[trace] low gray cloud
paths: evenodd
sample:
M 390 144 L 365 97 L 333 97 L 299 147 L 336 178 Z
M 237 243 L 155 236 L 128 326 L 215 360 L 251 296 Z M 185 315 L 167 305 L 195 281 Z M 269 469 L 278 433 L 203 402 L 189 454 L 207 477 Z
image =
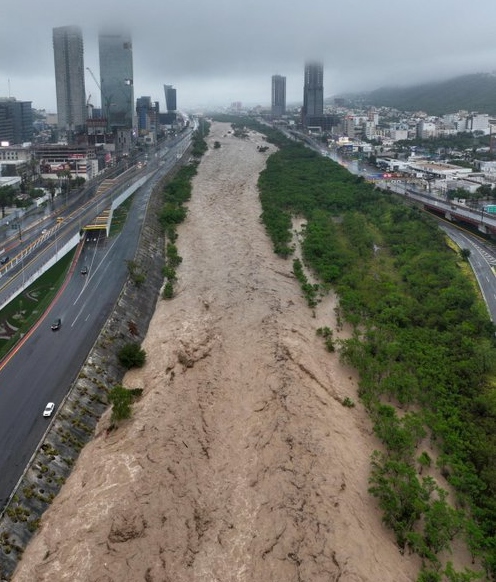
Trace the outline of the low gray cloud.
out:
M 6 3 L 0 18 L 0 95 L 33 101 L 33 106 L 54 111 L 56 106 L 52 40 L 52 27 L 77 24 L 83 28 L 86 64 L 99 77 L 97 34 L 102 26 L 127 27 L 132 32 L 135 96 L 148 95 L 163 103 L 163 83 L 173 84 L 177 89 L 179 106 L 184 108 L 240 101 L 249 105 L 270 103 L 270 76 L 277 73 L 287 76 L 287 97 L 289 102 L 302 102 L 303 64 L 310 58 L 324 62 L 324 80 L 326 97 L 346 91 L 373 89 L 385 85 L 403 85 L 425 80 L 444 79 L 462 73 L 493 71 L 496 61 L 496 42 L 492 28 L 496 15 L 496 4 L 490 0 L 479 0 L 476 6 L 457 0 L 420 0 L 408 4 L 390 0 L 334 2 L 327 0 L 293 3 L 281 0 L 213 0 L 149 1 L 113 0 L 88 0 L 83 4 L 64 0 L 26 0 L 21 3 Z M 91 76 L 87 74 L 86 89 L 95 105 L 99 104 L 99 91 Z

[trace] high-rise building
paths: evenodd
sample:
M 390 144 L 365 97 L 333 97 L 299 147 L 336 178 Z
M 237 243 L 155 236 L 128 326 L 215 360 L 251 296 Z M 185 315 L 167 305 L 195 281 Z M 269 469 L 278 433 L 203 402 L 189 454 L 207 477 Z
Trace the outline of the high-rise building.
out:
M 276 117 L 280 117 L 286 113 L 286 77 L 279 75 L 273 75 L 272 78 L 272 116 Z
M 108 124 L 111 129 L 129 129 L 133 128 L 134 113 L 133 69 L 132 48 L 131 34 L 125 32 L 100 31 L 99 36 L 99 51 L 101 100 L 103 114 L 108 120 Z
M 137 124 L 139 133 L 147 133 L 150 128 L 150 120 L 149 113 L 152 107 L 151 97 L 147 96 L 144 96 L 137 98 L 136 102 Z
M 171 85 L 164 85 L 164 90 L 166 103 L 166 107 L 169 114 L 177 110 L 177 98 L 176 89 Z
M 14 98 L 0 98 L 0 141 L 4 141 L 10 144 L 15 144 L 19 145 L 32 140 L 33 134 L 33 117 L 32 113 L 31 102 L 18 101 Z
M 84 52 L 82 32 L 79 26 L 65 26 L 53 28 L 53 40 L 55 72 L 58 125 L 59 130 L 70 132 L 79 132 L 84 128 L 86 121 L 86 106 L 84 72 Z
M 159 121 L 160 112 L 159 107 L 159 103 L 157 102 L 152 103 L 150 96 L 143 96 L 136 99 L 136 105 L 138 133 L 140 137 L 153 135 L 153 141 L 156 137 Z
M 312 62 L 305 65 L 304 86 L 303 105 L 302 114 L 304 125 L 306 118 L 314 116 L 323 116 L 323 110 L 324 89 L 323 84 L 323 67 L 322 63 Z
M 164 125 L 171 126 L 171 127 L 175 125 L 177 117 L 176 118 L 177 102 L 177 96 L 176 89 L 172 85 L 168 85 L 164 84 L 164 90 L 166 105 L 167 113 L 161 115 L 161 121 Z

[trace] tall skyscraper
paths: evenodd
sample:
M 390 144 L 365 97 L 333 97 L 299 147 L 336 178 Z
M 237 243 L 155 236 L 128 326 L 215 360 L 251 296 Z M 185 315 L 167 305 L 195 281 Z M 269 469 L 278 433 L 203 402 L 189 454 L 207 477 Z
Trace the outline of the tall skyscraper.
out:
M 171 85 L 164 85 L 164 90 L 166 103 L 166 107 L 169 114 L 170 113 L 175 112 L 177 108 L 177 98 L 176 89 Z
M 79 26 L 66 26 L 53 28 L 53 40 L 55 72 L 58 124 L 59 130 L 70 132 L 78 132 L 84 128 L 86 121 L 86 104 L 84 74 L 84 52 L 82 32 Z
M 101 99 L 103 115 L 109 120 L 108 124 L 111 129 L 129 129 L 133 127 L 134 109 L 132 43 L 130 34 L 126 32 L 101 31 L 99 35 L 99 56 L 101 85 Z
M 272 75 L 272 116 L 276 117 L 280 117 L 286 113 L 286 77 L 279 75 Z
M 305 65 L 304 87 L 303 106 L 302 114 L 304 120 L 308 117 L 323 115 L 323 67 L 322 63 L 312 62 Z

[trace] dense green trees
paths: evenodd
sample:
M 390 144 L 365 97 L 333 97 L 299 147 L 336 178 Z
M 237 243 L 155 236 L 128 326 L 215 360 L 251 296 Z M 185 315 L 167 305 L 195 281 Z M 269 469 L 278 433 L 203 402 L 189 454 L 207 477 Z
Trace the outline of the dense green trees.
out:
M 191 198 L 191 179 L 196 173 L 198 163 L 193 163 L 182 167 L 173 178 L 173 180 L 166 185 L 163 192 L 164 203 L 159 215 L 159 220 L 166 233 L 171 239 L 175 239 L 175 227 L 185 220 L 187 214 L 187 210 L 183 205 Z
M 207 144 L 204 138 L 209 132 L 210 125 L 208 121 L 204 118 L 200 118 L 198 128 L 193 135 L 191 152 L 194 157 L 200 157 L 204 154 L 207 149 Z
M 296 143 L 286 143 L 269 132 L 268 139 L 277 139 L 280 150 L 271 156 L 259 180 L 262 215 L 276 252 L 284 256 L 291 255 L 291 221 L 294 216 L 307 220 L 302 247 L 305 265 L 319 277 L 322 293 L 331 284 L 340 297 L 340 317 L 354 327 L 353 337 L 340 343 L 341 357 L 360 372 L 359 393 L 373 420 L 375 433 L 382 439 L 386 451 L 373 456 L 370 489 L 384 511 L 384 521 L 394 529 L 399 546 L 418 552 L 427 563 L 418 580 L 441 580 L 442 566 L 437 555 L 448 547 L 455 536 L 464 534 L 474 555 L 483 555 L 487 570 L 496 576 L 496 391 L 490 382 L 496 371 L 494 327 L 472 284 L 459 266 L 464 260 L 446 244 L 443 233 L 417 209 L 373 188 L 335 163 Z M 424 473 L 435 464 L 457 493 L 457 508 L 449 505 L 445 491 Z M 438 450 L 437 463 L 419 445 L 426 436 Z M 474 580 L 473 572 L 458 573 L 451 569 L 445 576 L 451 580 Z M 296 276 L 305 284 L 301 266 L 294 262 Z

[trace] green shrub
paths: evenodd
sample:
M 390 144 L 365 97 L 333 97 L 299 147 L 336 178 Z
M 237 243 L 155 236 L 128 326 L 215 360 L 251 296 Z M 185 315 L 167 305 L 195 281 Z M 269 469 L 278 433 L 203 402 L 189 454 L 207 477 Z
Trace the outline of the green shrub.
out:
M 120 362 L 125 368 L 130 369 L 134 367 L 141 367 L 145 364 L 146 358 L 146 352 L 142 349 L 138 343 L 132 342 L 127 344 L 126 344 L 119 350 L 118 354 L 118 358 Z
M 136 286 L 139 287 L 145 282 L 146 278 L 145 274 L 141 270 L 137 263 L 134 261 L 129 260 L 126 262 L 128 270 L 128 273 L 131 279 Z
M 109 391 L 109 401 L 113 404 L 111 419 L 113 422 L 130 418 L 131 414 L 131 404 L 141 395 L 142 391 L 141 389 L 134 389 L 130 390 L 120 385 L 116 385 Z
M 168 242 L 166 249 L 166 256 L 167 254 L 166 261 L 168 266 L 173 268 L 178 266 L 182 261 L 182 257 L 178 253 L 177 246 Z
M 172 282 L 176 280 L 176 272 L 173 266 L 169 265 L 167 265 L 163 267 L 163 274 L 164 276 L 167 280 Z
M 173 296 L 173 283 L 169 280 L 165 285 L 163 291 L 163 298 L 166 299 L 171 299 Z

